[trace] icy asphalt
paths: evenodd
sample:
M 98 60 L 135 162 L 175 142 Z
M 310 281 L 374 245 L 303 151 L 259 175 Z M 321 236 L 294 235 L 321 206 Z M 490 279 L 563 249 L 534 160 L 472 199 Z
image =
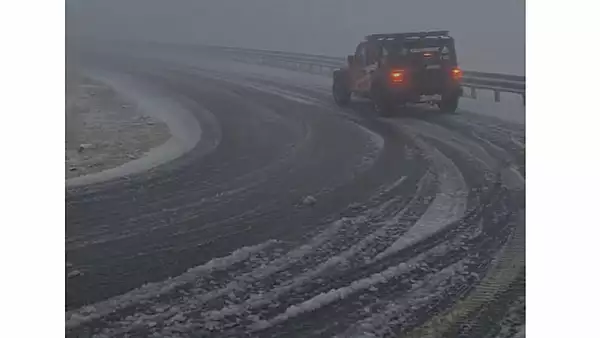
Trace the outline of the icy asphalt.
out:
M 330 78 L 204 57 L 192 48 L 128 47 L 88 49 L 82 56 L 88 66 L 109 76 L 127 76 L 129 85 L 157 102 L 174 102 L 197 120 L 202 132 L 194 147 L 170 162 L 141 173 L 67 190 L 66 254 L 67 272 L 78 271 L 67 278 L 66 327 L 68 336 L 129 337 L 370 337 L 405 335 L 470 295 L 508 250 L 518 230 L 524 227 L 525 152 L 524 125 L 495 117 L 463 111 L 446 116 L 432 109 L 413 108 L 401 115 L 386 119 L 375 116 L 368 102 L 357 101 L 344 110 L 335 106 L 330 96 Z M 467 314 L 447 335 L 480 336 L 476 315 Z M 511 289 L 509 284 L 498 286 L 498 293 Z

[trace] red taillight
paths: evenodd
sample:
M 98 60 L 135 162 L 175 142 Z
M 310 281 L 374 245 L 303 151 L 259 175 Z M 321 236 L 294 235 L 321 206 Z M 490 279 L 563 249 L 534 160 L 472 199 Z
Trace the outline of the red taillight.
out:
M 390 78 L 392 83 L 402 83 L 404 80 L 404 70 L 392 70 L 390 74 Z
M 461 69 L 459 68 L 453 68 L 451 72 L 452 72 L 452 78 L 455 80 L 461 80 L 463 76 L 463 73 Z

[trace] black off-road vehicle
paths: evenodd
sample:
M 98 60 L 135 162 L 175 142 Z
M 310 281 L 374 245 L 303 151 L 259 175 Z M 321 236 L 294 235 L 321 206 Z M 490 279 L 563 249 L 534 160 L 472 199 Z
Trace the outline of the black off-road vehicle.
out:
M 370 35 L 357 46 L 355 54 L 347 57 L 348 66 L 334 71 L 333 95 L 337 105 L 344 106 L 350 102 L 352 94 L 371 99 L 377 112 L 385 116 L 391 114 L 395 106 L 404 106 L 408 103 L 434 103 L 444 112 L 455 112 L 462 92 L 461 82 L 462 72 L 458 66 L 454 40 L 446 31 L 434 31 L 432 32 L 422 32 Z

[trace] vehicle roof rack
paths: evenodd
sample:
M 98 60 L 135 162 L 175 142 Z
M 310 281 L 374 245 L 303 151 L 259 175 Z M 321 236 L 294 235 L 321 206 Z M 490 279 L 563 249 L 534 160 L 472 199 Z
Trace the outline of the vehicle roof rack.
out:
M 398 40 L 419 38 L 432 37 L 438 37 L 436 38 L 445 37 L 449 36 L 449 30 L 442 30 L 440 31 L 432 31 L 414 32 L 402 33 L 380 34 L 374 34 L 368 35 L 365 39 L 369 41 L 374 40 Z

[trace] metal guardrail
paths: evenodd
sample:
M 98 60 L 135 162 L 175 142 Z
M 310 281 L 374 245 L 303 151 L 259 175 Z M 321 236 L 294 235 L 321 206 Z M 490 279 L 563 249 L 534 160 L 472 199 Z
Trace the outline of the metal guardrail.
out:
M 345 66 L 346 62 L 345 59 L 336 57 L 298 53 L 229 47 L 202 46 L 201 49 L 206 52 L 211 52 L 221 54 L 230 54 L 234 60 L 245 62 L 253 62 L 266 65 L 314 73 L 327 74 L 331 74 L 334 70 Z M 493 91 L 495 102 L 500 102 L 500 92 L 516 94 L 521 95 L 525 106 L 526 84 L 526 80 L 524 76 L 519 76 L 486 72 L 468 71 L 464 71 L 463 87 L 466 88 L 465 95 L 470 98 L 477 99 L 477 89 Z
M 92 46 L 108 44 L 113 48 L 119 46 L 128 49 L 135 48 L 142 48 L 156 45 L 162 48 L 169 47 L 180 50 L 186 50 L 190 52 L 201 52 L 205 54 L 212 54 L 221 58 L 228 57 L 237 61 L 262 64 L 274 67 L 278 67 L 306 72 L 331 75 L 335 70 L 345 66 L 346 62 L 345 58 L 320 55 L 243 48 L 202 45 L 186 45 L 147 41 L 143 42 L 119 41 L 105 41 L 96 39 L 92 42 Z M 485 72 L 471 71 L 465 70 L 462 85 L 465 89 L 463 96 L 476 99 L 478 90 L 488 90 L 494 92 L 494 101 L 499 102 L 501 97 L 500 93 L 510 93 L 520 95 L 524 106 L 526 97 L 526 77 L 520 76 Z

